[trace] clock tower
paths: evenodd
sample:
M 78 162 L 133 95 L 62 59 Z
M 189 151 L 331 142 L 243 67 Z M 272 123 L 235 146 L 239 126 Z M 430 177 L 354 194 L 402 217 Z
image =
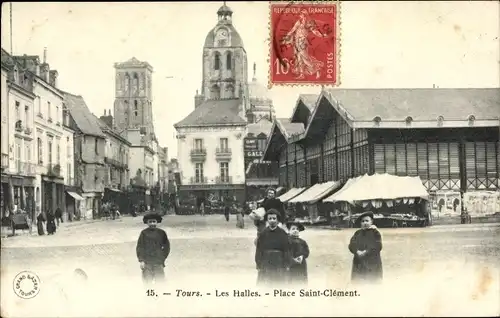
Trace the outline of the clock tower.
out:
M 246 98 L 248 95 L 248 74 L 247 55 L 241 38 L 234 26 L 232 19 L 233 11 L 224 3 L 217 12 L 218 20 L 214 28 L 207 34 L 203 50 L 203 72 L 201 92 L 195 98 L 195 107 L 199 106 L 203 101 L 218 99 Z

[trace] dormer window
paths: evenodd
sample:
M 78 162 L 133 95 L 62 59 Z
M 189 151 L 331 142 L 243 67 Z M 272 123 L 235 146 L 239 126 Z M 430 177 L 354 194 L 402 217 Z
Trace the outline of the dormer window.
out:
M 472 126 L 472 124 L 473 126 L 476 119 L 474 115 L 470 115 L 469 117 L 468 115 L 468 124 Z
M 409 117 L 406 117 L 405 121 L 407 125 L 410 125 L 412 123 L 413 119 L 411 116 L 407 116 Z
M 379 116 L 377 116 L 373 118 L 373 120 L 374 124 L 378 126 L 379 125 L 381 121 L 381 117 Z
M 442 116 L 438 116 L 437 120 L 438 124 L 439 128 L 440 127 L 442 126 L 444 121 L 444 117 Z

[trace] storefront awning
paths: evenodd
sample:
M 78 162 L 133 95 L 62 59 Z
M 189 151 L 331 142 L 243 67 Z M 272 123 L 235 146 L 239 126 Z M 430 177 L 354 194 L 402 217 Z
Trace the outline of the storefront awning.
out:
M 341 190 L 323 200 L 325 202 L 330 202 L 343 201 L 351 203 L 356 201 L 375 200 L 389 200 L 403 198 L 419 198 L 428 199 L 428 193 L 419 177 L 397 176 L 386 174 L 375 174 L 370 176 L 366 175 L 351 179 L 347 182 Z
M 336 181 L 327 181 L 329 182 L 320 183 L 316 184 L 305 191 L 299 195 L 289 201 L 289 203 L 309 203 L 313 204 L 320 200 L 334 190 L 340 186 L 340 182 Z
M 80 201 L 83 200 L 84 200 L 84 198 L 75 192 L 67 191 L 66 190 L 67 194 L 68 194 L 76 200 Z
M 305 190 L 305 187 L 301 188 L 293 188 L 288 191 L 277 198 L 281 201 L 284 202 L 286 202 L 295 197 L 301 193 Z
M 122 192 L 118 189 L 112 188 L 105 188 L 107 189 L 114 192 Z

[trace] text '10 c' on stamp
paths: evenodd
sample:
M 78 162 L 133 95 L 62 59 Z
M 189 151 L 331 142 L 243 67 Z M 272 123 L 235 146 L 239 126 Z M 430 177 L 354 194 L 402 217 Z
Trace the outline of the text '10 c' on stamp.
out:
M 270 70 L 269 85 L 327 85 L 339 85 L 339 22 L 339 1 L 330 2 L 305 2 L 301 3 L 293 2 L 288 3 L 284 2 L 270 4 L 270 26 L 271 30 L 270 57 Z

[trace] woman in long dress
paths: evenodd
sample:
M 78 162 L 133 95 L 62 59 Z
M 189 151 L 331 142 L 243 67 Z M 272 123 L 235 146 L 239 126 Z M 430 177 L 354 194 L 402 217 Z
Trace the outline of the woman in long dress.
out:
M 46 227 L 48 235 L 51 235 L 55 233 L 56 231 L 55 215 L 54 214 L 50 209 L 49 212 L 47 214 L 47 220 Z
M 43 213 L 40 212 L 37 217 L 37 225 L 38 235 L 45 235 L 44 228 L 44 224 L 43 224 L 46 220 L 43 214 Z
M 351 280 L 356 281 L 373 282 L 380 281 L 383 277 L 383 270 L 381 258 L 382 242 L 381 234 L 373 223 L 374 216 L 372 212 L 364 212 L 359 218 L 361 221 L 361 229 L 357 230 L 351 239 L 348 247 L 351 253 L 354 255 L 353 260 Z
M 307 263 L 306 259 L 309 257 L 310 252 L 309 247 L 306 241 L 299 237 L 299 232 L 304 231 L 304 226 L 299 223 L 295 223 L 287 223 L 287 227 L 289 231 L 290 263 L 289 265 L 288 278 L 289 283 L 293 285 L 298 284 L 307 284 L 308 280 Z

